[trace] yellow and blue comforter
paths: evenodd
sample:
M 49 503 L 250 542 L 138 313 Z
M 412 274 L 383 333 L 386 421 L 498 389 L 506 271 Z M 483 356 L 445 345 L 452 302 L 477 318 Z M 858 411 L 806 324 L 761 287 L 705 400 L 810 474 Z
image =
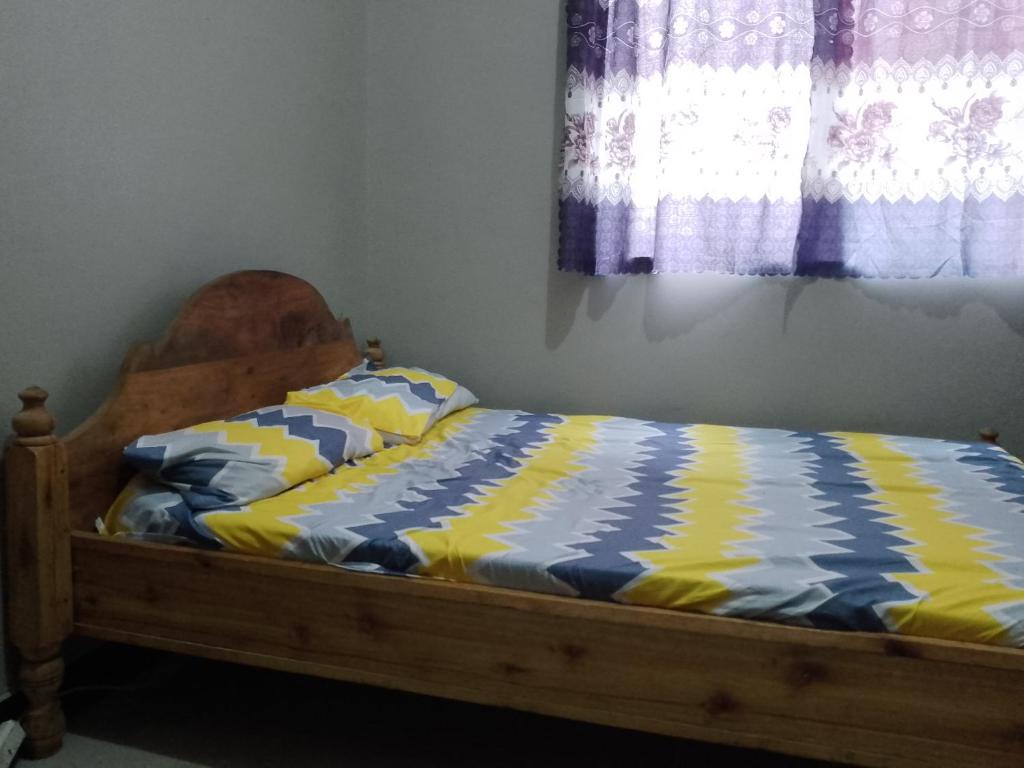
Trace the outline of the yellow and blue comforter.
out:
M 1024 466 L 997 446 L 853 433 L 819 433 L 660 423 L 605 417 L 566 416 L 471 408 L 439 422 L 417 446 L 401 445 L 356 460 L 286 493 L 242 507 L 196 514 L 195 526 L 230 550 L 396 573 L 456 580 L 524 590 L 824 628 L 891 632 L 1024 647 Z

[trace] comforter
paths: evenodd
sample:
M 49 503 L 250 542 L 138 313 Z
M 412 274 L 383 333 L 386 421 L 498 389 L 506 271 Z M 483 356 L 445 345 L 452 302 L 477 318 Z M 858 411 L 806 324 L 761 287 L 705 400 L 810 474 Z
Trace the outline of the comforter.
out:
M 330 474 L 259 502 L 196 514 L 193 522 L 203 535 L 230 550 L 409 576 L 440 578 L 530 591 L 823 628 L 898 633 L 1024 647 L 1024 465 L 994 445 L 870 434 L 803 432 L 470 408 L 443 420 L 417 445 L 399 445 L 342 465 Z

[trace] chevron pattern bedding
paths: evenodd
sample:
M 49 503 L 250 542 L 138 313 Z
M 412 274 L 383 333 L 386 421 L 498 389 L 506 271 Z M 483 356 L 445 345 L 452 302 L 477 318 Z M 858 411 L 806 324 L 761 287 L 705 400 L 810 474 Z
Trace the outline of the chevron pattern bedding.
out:
M 377 571 L 821 628 L 900 633 L 1024 648 L 1024 465 L 996 446 L 855 433 L 817 433 L 702 425 L 681 425 L 605 417 L 569 416 L 471 408 L 439 422 L 418 445 L 399 445 L 346 464 L 325 476 L 254 504 L 197 513 L 192 523 L 201 534 L 231 550 Z
M 333 382 L 289 393 L 286 402 L 290 404 L 315 408 L 347 416 L 361 423 L 369 424 L 379 431 L 386 444 L 418 442 L 434 423 L 449 413 L 475 404 L 477 400 L 470 392 L 447 377 L 418 368 L 374 368 L 368 363 L 364 363 Z
M 230 504 L 242 504 L 272 496 L 298 484 L 325 474 L 346 460 L 370 454 L 382 447 L 381 438 L 372 428 L 343 416 L 301 406 L 280 405 L 261 408 L 223 420 L 213 421 L 166 433 L 141 437 L 124 449 L 124 456 L 127 462 L 146 476 L 177 490 L 192 510 L 218 508 Z

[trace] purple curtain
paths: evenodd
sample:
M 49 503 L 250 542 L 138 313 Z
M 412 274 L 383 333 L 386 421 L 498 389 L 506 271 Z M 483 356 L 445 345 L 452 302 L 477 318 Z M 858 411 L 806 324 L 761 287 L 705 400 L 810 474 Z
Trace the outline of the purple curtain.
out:
M 1024 81 L 1024 0 L 726 0 L 569 0 L 568 5 L 568 75 L 560 206 L 561 232 L 559 268 L 591 274 L 711 271 L 737 274 L 910 277 L 1024 275 Z

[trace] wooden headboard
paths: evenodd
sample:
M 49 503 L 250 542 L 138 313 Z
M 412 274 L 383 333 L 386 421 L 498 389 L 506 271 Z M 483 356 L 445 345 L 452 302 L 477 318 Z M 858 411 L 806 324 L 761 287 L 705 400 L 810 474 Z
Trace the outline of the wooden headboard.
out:
M 315 287 L 297 277 L 273 271 L 242 271 L 224 276 L 203 287 L 186 303 L 160 342 L 136 346 L 126 357 L 113 392 L 99 409 L 64 440 L 67 452 L 70 522 L 73 529 L 92 530 L 95 519 L 106 511 L 127 478 L 121 458 L 123 447 L 141 435 L 166 431 L 209 420 L 227 417 L 258 407 L 282 402 L 288 391 L 327 382 L 358 364 L 362 357 L 346 319 L 336 319 Z

